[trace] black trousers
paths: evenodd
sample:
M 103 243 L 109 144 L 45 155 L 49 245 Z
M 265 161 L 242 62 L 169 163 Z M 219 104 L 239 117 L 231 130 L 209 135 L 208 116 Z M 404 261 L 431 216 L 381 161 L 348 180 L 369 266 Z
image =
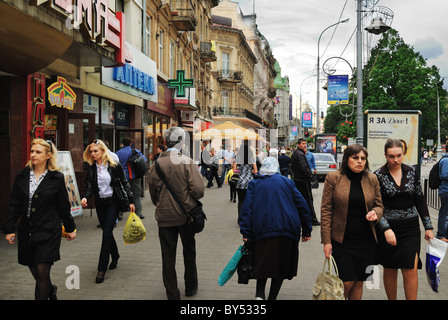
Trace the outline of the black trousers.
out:
M 103 230 L 102 239 L 101 249 L 99 258 L 98 269 L 99 272 L 106 272 L 109 261 L 109 256 L 111 256 L 112 260 L 118 260 L 119 256 L 118 249 L 116 242 L 114 238 L 113 232 L 116 221 L 118 217 L 119 210 L 116 201 L 111 198 L 101 199 L 96 197 L 96 209 L 99 221 Z
M 207 187 L 211 187 L 213 182 L 213 179 L 214 177 L 218 185 L 218 187 L 220 187 L 222 186 L 222 182 L 219 176 L 218 175 L 218 168 L 214 166 L 211 166 L 210 173 L 209 181 L 208 182 Z
M 230 199 L 236 200 L 236 187 L 235 183 L 230 184 L 229 182 L 230 188 Z
M 162 258 L 162 272 L 164 285 L 166 290 L 167 298 L 170 300 L 180 300 L 180 292 L 177 285 L 177 276 L 175 267 L 176 263 L 176 253 L 178 238 L 179 234 L 182 242 L 184 263 L 185 272 L 184 270 L 185 291 L 191 291 L 198 286 L 198 282 L 196 262 L 195 233 L 192 224 L 187 224 L 177 227 L 159 227 L 159 238 L 161 246 Z
M 296 187 L 298 190 L 302 195 L 306 201 L 309 207 L 311 213 L 312 219 L 313 223 L 314 222 L 318 221 L 314 208 L 312 193 L 311 185 L 311 181 L 305 180 L 294 180 Z

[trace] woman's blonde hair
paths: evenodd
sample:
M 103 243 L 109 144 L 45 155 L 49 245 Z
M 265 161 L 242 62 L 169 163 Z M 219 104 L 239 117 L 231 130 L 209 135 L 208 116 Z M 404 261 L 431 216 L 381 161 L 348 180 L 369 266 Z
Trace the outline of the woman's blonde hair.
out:
M 47 161 L 47 169 L 50 171 L 59 171 L 60 169 L 57 154 L 57 149 L 54 143 L 53 143 L 49 140 L 45 140 L 40 138 L 36 138 L 31 142 L 31 146 L 30 150 L 34 145 L 40 145 L 46 148 L 47 153 L 51 153 L 52 155 Z M 26 166 L 30 167 L 33 171 L 34 169 L 33 165 L 31 161 L 31 159 Z
M 103 153 L 101 161 L 102 163 L 109 162 L 110 166 L 114 167 L 118 164 L 117 163 L 111 156 L 108 148 L 105 143 L 101 140 L 99 139 L 95 139 L 94 141 L 87 146 L 83 154 L 83 157 L 84 161 L 85 161 L 91 165 L 95 163 L 90 153 L 90 147 L 96 145 L 100 147 L 101 150 L 102 148 Z

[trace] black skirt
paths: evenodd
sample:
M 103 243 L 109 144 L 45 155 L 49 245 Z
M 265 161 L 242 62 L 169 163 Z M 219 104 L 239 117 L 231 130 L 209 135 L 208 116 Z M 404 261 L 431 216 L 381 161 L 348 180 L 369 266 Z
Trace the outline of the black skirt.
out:
M 349 281 L 366 281 L 368 277 L 372 275 L 373 271 L 372 267 L 375 263 L 375 254 L 376 244 L 373 238 L 368 237 L 366 241 L 358 242 L 348 241 L 344 240 L 343 244 L 333 241 L 332 242 L 332 254 L 335 260 L 338 270 L 340 279 L 344 282 Z
M 378 232 L 378 241 L 377 260 L 384 268 L 395 269 L 413 269 L 415 264 L 415 259 L 417 254 L 418 260 L 417 268 L 422 269 L 422 263 L 419 256 L 420 255 L 421 241 L 421 235 L 418 217 L 413 217 L 413 218 L 398 220 L 387 220 L 396 237 L 397 245 L 395 246 L 389 245 L 386 241 L 383 232 Z
M 297 275 L 298 263 L 298 242 L 291 238 L 285 237 L 271 237 L 256 241 L 253 244 L 254 273 L 254 279 L 275 278 L 279 278 L 291 280 L 295 276 Z

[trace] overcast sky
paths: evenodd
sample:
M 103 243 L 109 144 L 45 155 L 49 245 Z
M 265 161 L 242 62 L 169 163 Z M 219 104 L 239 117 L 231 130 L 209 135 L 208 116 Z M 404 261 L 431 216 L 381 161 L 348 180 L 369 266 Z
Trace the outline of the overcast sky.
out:
M 317 47 L 319 36 L 327 27 L 349 17 L 349 22 L 340 24 L 325 31 L 322 35 L 320 43 L 320 66 L 330 57 L 339 56 L 349 61 L 352 66 L 356 68 L 356 18 L 357 0 L 255 0 L 255 12 L 257 16 L 258 28 L 270 43 L 275 57 L 278 61 L 282 69 L 282 76 L 288 76 L 291 84 L 291 92 L 302 93 L 303 99 L 315 107 L 316 101 L 316 83 Z M 393 14 L 391 26 L 398 31 L 403 40 L 426 58 L 429 66 L 436 65 L 440 70 L 441 76 L 448 76 L 448 0 L 369 0 L 369 4 L 377 2 L 375 8 Z M 349 74 L 350 67 L 340 59 L 331 59 L 325 66 L 331 65 L 339 60 L 336 67 L 337 73 Z M 251 14 L 253 10 L 253 0 L 232 0 L 239 3 L 243 14 Z M 321 110 L 327 110 L 325 91 L 321 91 Z M 448 89 L 448 77 L 443 85 Z M 370 24 L 371 16 L 364 23 Z

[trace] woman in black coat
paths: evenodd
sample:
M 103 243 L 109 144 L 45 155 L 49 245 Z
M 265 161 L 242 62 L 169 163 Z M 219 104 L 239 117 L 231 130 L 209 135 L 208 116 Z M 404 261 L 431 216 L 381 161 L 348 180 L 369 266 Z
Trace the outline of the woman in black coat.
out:
M 41 300 L 56 299 L 56 286 L 52 285 L 50 277 L 50 270 L 53 263 L 60 259 L 61 225 L 61 219 L 68 234 L 67 240 L 73 240 L 76 236 L 76 226 L 70 211 L 71 207 L 69 201 L 63 173 L 59 172 L 56 147 L 49 141 L 45 141 L 41 139 L 34 139 L 31 144 L 30 160 L 26 167 L 17 174 L 12 188 L 7 218 L 4 225 L 4 230 L 7 239 L 12 245 L 15 241 L 16 235 L 16 222 L 21 218 L 17 229 L 18 251 L 18 262 L 23 265 L 27 265 L 36 281 L 35 292 L 35 300 Z
M 98 273 L 96 279 L 96 283 L 102 283 L 109 263 L 109 255 L 112 259 L 109 269 L 115 269 L 119 258 L 118 248 L 113 233 L 115 223 L 118 217 L 119 211 L 127 211 L 130 207 L 131 211 L 135 211 L 133 196 L 130 185 L 125 176 L 124 171 L 120 163 L 115 161 L 111 156 L 109 150 L 102 140 L 96 139 L 90 144 L 86 148 L 83 155 L 84 160 L 90 164 L 86 181 L 87 185 L 86 192 L 81 202 L 83 207 L 87 207 L 87 200 L 93 195 L 95 195 L 95 201 L 98 218 L 103 231 L 102 242 L 98 266 Z M 120 201 L 117 192 L 118 180 L 123 185 L 127 198 L 125 201 Z

